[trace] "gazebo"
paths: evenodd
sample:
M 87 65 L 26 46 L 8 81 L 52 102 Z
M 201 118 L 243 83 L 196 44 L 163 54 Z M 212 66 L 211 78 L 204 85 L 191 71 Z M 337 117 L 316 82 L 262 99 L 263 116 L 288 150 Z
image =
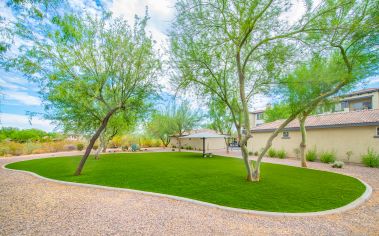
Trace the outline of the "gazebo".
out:
M 189 138 L 194 139 L 199 138 L 197 139 L 202 139 L 203 145 L 203 157 L 205 157 L 205 140 L 211 138 L 226 138 L 224 139 L 231 137 L 227 135 L 221 135 L 216 133 L 206 132 L 199 132 L 201 133 L 196 133 L 180 137 L 178 138 Z

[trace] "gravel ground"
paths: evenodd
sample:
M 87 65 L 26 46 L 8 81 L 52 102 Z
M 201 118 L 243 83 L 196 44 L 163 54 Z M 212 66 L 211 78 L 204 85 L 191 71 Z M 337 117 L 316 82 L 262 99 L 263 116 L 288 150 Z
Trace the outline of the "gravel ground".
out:
M 347 166 L 343 169 L 334 169 L 325 164 L 317 163 L 310 163 L 310 167 L 325 170 L 348 174 L 360 178 L 373 187 L 372 197 L 362 205 L 346 212 L 325 216 L 299 217 L 273 217 L 239 213 L 213 208 L 161 197 L 156 197 L 135 193 L 65 185 L 40 179 L 29 174 L 4 169 L 0 169 L 0 235 L 317 235 L 379 235 L 379 169 L 373 169 L 357 166 Z M 31 156 L 6 158 L 0 158 L 0 165 L 16 161 L 62 154 L 47 154 Z M 266 158 L 267 161 L 291 165 L 298 165 L 298 161 L 289 159 L 285 160 L 272 159 Z M 66 156 L 79 153 L 62 153 Z M 238 155 L 237 151 L 229 155 Z

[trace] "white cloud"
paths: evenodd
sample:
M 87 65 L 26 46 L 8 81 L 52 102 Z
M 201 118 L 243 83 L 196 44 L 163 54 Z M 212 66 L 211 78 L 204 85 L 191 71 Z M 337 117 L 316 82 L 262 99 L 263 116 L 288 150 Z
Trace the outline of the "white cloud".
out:
M 7 113 L 2 113 L 0 116 L 1 123 L 1 127 L 16 127 L 22 129 L 26 129 L 35 128 L 44 130 L 49 132 L 50 131 L 54 130 L 55 126 L 53 126 L 49 120 L 47 120 L 37 117 L 33 117 L 30 121 L 28 116 L 24 115 L 13 114 Z
M 369 84 L 379 83 L 379 77 L 371 77 L 373 78 L 369 78 L 367 82 Z
M 4 96 L 4 99 L 7 100 L 16 101 L 21 103 L 25 105 L 38 106 L 42 105 L 41 104 L 41 100 L 37 97 L 27 94 L 29 93 L 23 92 L 9 91 L 5 91 L 3 92 Z
M 7 80 L 6 82 L 5 80 L 0 78 L 0 87 L 4 89 L 4 88 L 12 90 L 26 90 L 26 88 L 20 85 L 15 84 L 11 83 L 10 84 Z

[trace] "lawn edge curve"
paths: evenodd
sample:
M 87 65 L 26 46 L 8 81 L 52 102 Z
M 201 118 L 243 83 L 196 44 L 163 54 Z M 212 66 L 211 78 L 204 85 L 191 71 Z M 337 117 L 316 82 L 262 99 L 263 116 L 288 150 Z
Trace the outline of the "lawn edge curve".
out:
M 302 212 L 298 213 L 288 212 L 276 212 L 253 210 L 238 208 L 224 206 L 184 197 L 166 194 L 132 189 L 106 186 L 93 184 L 80 183 L 58 180 L 49 178 L 42 176 L 30 171 L 20 170 L 16 169 L 12 169 L 5 167 L 9 164 L 19 162 L 18 161 L 7 163 L 2 165 L 2 168 L 8 171 L 14 171 L 29 174 L 33 176 L 44 180 L 53 182 L 64 185 L 75 186 L 108 190 L 129 192 L 130 193 L 136 193 L 143 194 L 149 196 L 165 198 L 192 203 L 198 205 L 204 206 L 235 212 L 247 214 L 251 214 L 265 216 L 296 216 L 300 217 L 309 216 L 321 216 L 340 213 L 353 209 L 361 205 L 365 202 L 371 197 L 372 193 L 372 187 L 368 184 L 362 180 L 356 177 L 341 173 L 336 173 L 343 175 L 351 177 L 356 179 L 362 183 L 365 187 L 363 194 L 353 201 L 341 207 L 328 210 L 313 212 Z

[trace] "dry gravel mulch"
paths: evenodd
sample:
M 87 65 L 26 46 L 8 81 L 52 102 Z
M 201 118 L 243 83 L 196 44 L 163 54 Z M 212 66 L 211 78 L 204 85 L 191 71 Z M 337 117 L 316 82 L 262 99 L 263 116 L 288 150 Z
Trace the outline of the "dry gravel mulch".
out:
M 379 235 L 379 169 L 374 169 L 349 165 L 342 169 L 334 169 L 325 164 L 317 163 L 310 163 L 310 168 L 319 169 L 343 173 L 360 178 L 373 187 L 373 193 L 370 199 L 362 205 L 354 209 L 341 213 L 325 216 L 299 217 L 289 217 L 277 216 L 273 217 L 239 213 L 198 205 L 191 203 L 160 197 L 149 196 L 141 194 L 66 185 L 43 180 L 26 173 L 22 173 L 10 170 L 0 169 L 0 235 Z M 34 156 L 5 158 L 0 158 L 0 165 L 16 161 L 40 157 L 41 155 Z M 291 165 L 299 165 L 296 160 L 269 160 L 267 157 L 267 161 Z

